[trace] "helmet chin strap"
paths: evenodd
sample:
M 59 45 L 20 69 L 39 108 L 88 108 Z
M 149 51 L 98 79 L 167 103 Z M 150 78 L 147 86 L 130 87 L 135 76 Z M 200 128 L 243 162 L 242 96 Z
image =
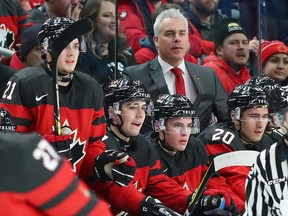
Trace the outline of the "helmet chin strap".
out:
M 122 115 L 117 114 L 120 120 L 121 120 L 121 124 L 116 124 L 112 122 L 114 121 L 110 121 L 110 124 L 116 127 L 117 127 L 118 131 L 124 136 L 127 138 L 131 138 L 131 136 L 127 135 L 122 128 L 123 124 L 123 120 L 121 116 Z
M 159 143 L 161 148 L 162 148 L 170 154 L 170 153 L 174 153 L 175 156 L 178 152 L 179 151 L 176 151 L 168 146 L 166 144 L 165 134 L 163 131 L 164 135 L 164 139 L 162 141 L 159 137 Z

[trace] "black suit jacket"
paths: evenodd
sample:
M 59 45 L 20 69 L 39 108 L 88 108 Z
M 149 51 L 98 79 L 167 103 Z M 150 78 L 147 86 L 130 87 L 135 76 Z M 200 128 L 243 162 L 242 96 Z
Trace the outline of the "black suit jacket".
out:
M 211 117 L 212 111 L 219 121 L 225 121 L 229 120 L 227 105 L 226 103 L 228 95 L 224 88 L 220 82 L 213 69 L 206 67 L 194 64 L 187 62 L 185 62 L 188 73 L 189 73 L 193 83 L 194 83 L 198 92 L 198 95 L 194 103 L 194 107 L 196 111 L 196 114 L 200 120 L 201 131 L 205 128 L 210 124 Z M 123 77 L 128 77 L 135 80 L 140 80 L 147 89 L 151 95 L 153 102 L 161 94 L 169 93 L 166 81 L 157 57 L 156 58 L 143 64 L 126 67 L 123 72 Z

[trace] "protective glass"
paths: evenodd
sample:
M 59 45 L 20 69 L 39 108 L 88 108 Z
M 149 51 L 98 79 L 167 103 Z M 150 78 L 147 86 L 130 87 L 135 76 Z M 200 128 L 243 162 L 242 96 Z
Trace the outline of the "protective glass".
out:
M 200 122 L 198 117 L 192 117 L 191 116 L 192 120 L 191 124 L 185 125 L 178 122 L 172 122 L 167 120 L 172 119 L 173 119 L 173 117 L 171 118 L 160 118 L 159 120 L 159 124 L 158 131 L 156 128 L 156 132 L 159 132 L 160 130 L 166 132 L 166 133 L 183 134 L 196 134 L 200 133 Z M 188 117 L 176 117 L 180 119 L 186 118 Z
M 145 106 L 141 106 L 141 107 L 137 104 L 135 103 L 134 105 L 133 101 L 129 106 L 129 109 L 136 112 L 140 109 L 142 109 L 145 113 L 146 115 L 151 116 L 153 115 L 153 103 L 150 99 L 150 101 L 146 101 L 146 105 Z M 115 102 L 114 104 L 113 102 L 113 106 L 114 112 L 115 114 L 122 115 L 121 108 L 121 102 Z

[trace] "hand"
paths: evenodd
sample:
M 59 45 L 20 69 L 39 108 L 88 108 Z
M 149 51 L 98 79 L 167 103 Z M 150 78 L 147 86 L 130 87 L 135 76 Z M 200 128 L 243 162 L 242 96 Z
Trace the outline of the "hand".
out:
M 73 142 L 72 136 L 70 135 L 56 135 L 53 133 L 49 133 L 51 134 L 47 134 L 43 135 L 43 138 L 47 140 L 56 150 L 60 155 L 66 157 L 70 162 L 72 159 L 72 155 L 71 151 L 70 146 Z
M 208 189 L 203 192 L 203 193 L 202 197 L 200 201 L 200 207 L 204 215 L 215 215 L 232 216 L 236 216 L 240 215 L 240 214 L 233 200 L 229 194 L 224 191 L 217 190 L 215 189 Z
M 142 201 L 140 205 L 140 215 L 143 216 L 181 216 L 181 215 L 167 207 L 162 204 L 159 200 L 155 199 L 150 196 L 146 196 Z
M 95 160 L 95 167 L 94 165 L 95 172 L 98 178 L 102 180 L 107 181 L 113 180 L 114 182 L 120 186 L 126 186 L 130 183 L 134 176 L 136 169 L 136 164 L 133 158 L 130 157 L 127 153 L 118 151 L 116 150 L 106 150 L 106 151 L 100 154 Z

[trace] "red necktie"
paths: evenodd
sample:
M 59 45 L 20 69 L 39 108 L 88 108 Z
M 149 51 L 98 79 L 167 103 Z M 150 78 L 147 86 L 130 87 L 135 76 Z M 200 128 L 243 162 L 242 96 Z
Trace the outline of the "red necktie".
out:
M 176 86 L 176 92 L 177 94 L 181 94 L 185 96 L 186 96 L 185 86 L 184 81 L 182 74 L 182 70 L 179 68 L 172 68 L 170 71 L 175 74 L 176 80 L 175 82 Z

